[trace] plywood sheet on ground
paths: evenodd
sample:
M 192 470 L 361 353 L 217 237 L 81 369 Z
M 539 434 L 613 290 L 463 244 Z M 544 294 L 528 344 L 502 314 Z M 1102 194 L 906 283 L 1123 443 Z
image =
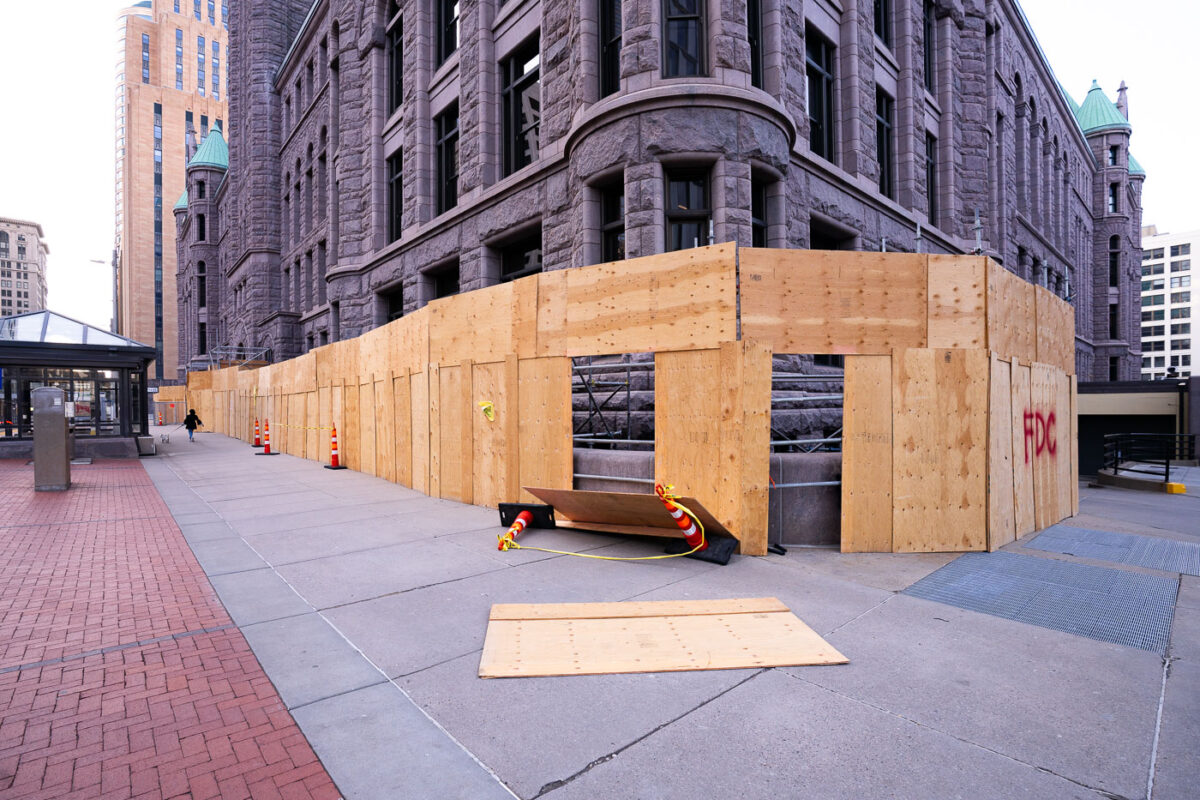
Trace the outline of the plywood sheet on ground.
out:
M 987 339 L 986 308 L 986 259 L 981 257 L 938 255 L 929 255 L 928 260 L 928 347 L 968 349 L 985 347 Z
M 729 243 L 606 264 L 567 270 L 567 355 L 577 356 L 635 352 L 711 348 L 736 339 L 736 245 Z
M 923 255 L 872 253 L 840 251 L 796 251 L 744 248 L 740 250 L 742 337 L 767 342 L 775 353 L 855 354 L 884 354 L 896 349 L 926 347 L 928 326 L 927 257 Z
M 1012 387 L 1011 383 L 1012 365 L 993 354 L 991 364 L 989 412 L 989 435 L 988 510 L 988 550 L 993 551 L 1015 540 L 1014 487 L 1012 448 Z
M 626 528 L 651 528 L 653 535 L 679 537 L 681 532 L 657 495 L 630 493 L 559 489 L 526 486 L 524 490 L 542 502 L 554 506 L 556 518 L 560 516 L 591 530 L 642 533 L 647 531 L 616 530 L 610 526 Z M 692 497 L 680 497 L 678 502 L 695 513 L 709 534 L 732 535 L 700 501 Z
M 986 501 L 988 380 L 990 369 L 988 352 L 980 350 L 916 349 L 896 353 L 893 358 L 893 406 L 894 410 L 893 451 L 893 543 L 895 552 L 937 552 L 983 550 L 986 546 Z
M 692 605 L 679 614 L 679 602 L 637 603 L 628 615 L 602 616 L 621 613 L 612 604 L 575 604 L 570 617 L 563 617 L 561 605 L 548 618 L 531 607 L 528 618 L 513 619 L 514 606 L 496 606 L 489 623 L 478 674 L 483 678 L 579 675 L 844 664 L 849 660 L 788 610 L 762 611 L 743 600 L 713 600 L 703 610 Z
M 893 419 L 892 410 L 892 357 L 887 355 L 847 356 L 845 366 L 843 431 L 841 552 L 891 552 L 893 519 L 892 480 Z

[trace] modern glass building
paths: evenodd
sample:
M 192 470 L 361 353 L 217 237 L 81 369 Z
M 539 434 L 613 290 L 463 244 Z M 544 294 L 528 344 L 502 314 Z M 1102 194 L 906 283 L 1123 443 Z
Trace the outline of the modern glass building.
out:
M 155 356 L 154 348 L 50 311 L 40 311 L 0 319 L 0 455 L 4 442 L 33 438 L 31 391 L 44 385 L 64 390 L 69 420 L 78 441 L 90 437 L 130 437 L 146 433 L 147 395 L 146 368 Z

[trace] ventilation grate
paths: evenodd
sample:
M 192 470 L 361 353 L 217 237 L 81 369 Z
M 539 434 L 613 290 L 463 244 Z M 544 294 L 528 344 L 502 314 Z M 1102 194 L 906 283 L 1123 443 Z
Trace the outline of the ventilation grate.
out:
M 1139 566 L 1171 572 L 1200 576 L 1200 544 L 1152 537 L 1093 530 L 1056 525 L 1047 529 L 1025 546 L 1034 549 L 1086 558 Z

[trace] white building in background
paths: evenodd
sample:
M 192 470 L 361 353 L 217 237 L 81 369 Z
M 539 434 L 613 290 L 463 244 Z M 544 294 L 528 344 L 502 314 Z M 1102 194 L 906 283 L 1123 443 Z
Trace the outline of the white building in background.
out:
M 46 263 L 49 250 L 40 223 L 4 217 L 0 217 L 0 317 L 26 313 L 45 309 L 47 301 Z
M 1172 377 L 1190 377 L 1193 372 L 1193 306 L 1192 295 L 1193 257 L 1200 257 L 1200 230 L 1159 234 L 1155 226 L 1146 226 L 1142 232 L 1141 305 L 1142 379 L 1164 379 L 1173 368 Z

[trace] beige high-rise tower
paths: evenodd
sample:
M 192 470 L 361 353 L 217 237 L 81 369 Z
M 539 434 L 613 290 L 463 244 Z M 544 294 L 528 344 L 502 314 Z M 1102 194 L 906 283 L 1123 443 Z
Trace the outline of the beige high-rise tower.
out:
M 229 0 L 142 0 L 119 13 L 116 103 L 116 184 L 114 257 L 117 273 L 116 300 L 116 332 L 155 347 L 159 355 L 147 375 L 152 382 L 177 379 L 177 326 L 175 220 L 170 209 L 185 188 L 186 159 L 213 128 L 226 126 Z
M 41 224 L 12 218 L 0 217 L 0 317 L 27 313 L 45 309 L 47 301 L 47 279 L 46 271 L 48 250 Z

